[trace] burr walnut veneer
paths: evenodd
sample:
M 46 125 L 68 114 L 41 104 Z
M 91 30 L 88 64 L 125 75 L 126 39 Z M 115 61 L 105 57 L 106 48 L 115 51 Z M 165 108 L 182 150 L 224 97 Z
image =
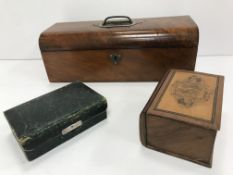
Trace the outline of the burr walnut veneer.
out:
M 70 22 L 56 24 L 44 31 L 40 36 L 39 43 L 43 59 L 49 80 L 53 82 L 76 81 L 74 80 L 99 82 L 100 81 L 155 81 L 160 80 L 165 72 L 172 68 L 194 70 L 198 46 L 198 28 L 194 21 L 189 16 L 171 17 L 155 18 L 131 19 L 125 16 L 107 17 L 104 22 L 98 21 Z

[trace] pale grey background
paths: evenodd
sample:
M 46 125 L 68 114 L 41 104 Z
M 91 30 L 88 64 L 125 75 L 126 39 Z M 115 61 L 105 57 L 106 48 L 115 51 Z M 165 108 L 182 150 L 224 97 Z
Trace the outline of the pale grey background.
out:
M 233 129 L 232 125 L 233 121 L 232 114 L 233 81 L 232 77 L 233 71 L 233 0 L 227 0 L 0 0 L 0 59 L 8 59 L 0 61 L 0 151 L 0 175 L 35 175 L 48 174 L 52 175 L 65 174 L 93 174 L 140 175 L 144 174 L 151 175 L 160 174 L 197 175 L 232 175 L 233 149 L 233 142 L 232 137 Z M 102 122 L 58 147 L 32 162 L 26 160 L 12 133 L 2 112 L 16 105 L 63 86 L 68 83 L 49 83 L 42 60 L 29 60 L 33 59 L 41 59 L 38 44 L 38 38 L 40 33 L 55 22 L 103 19 L 110 15 L 128 15 L 133 18 L 140 17 L 153 17 L 166 16 L 189 15 L 198 23 L 200 30 L 200 42 L 199 53 L 195 70 L 210 73 L 224 75 L 225 79 L 221 129 L 216 138 L 212 169 L 207 168 L 196 164 L 148 149 L 142 146 L 139 139 L 138 117 L 140 113 L 154 89 L 157 83 L 153 82 L 139 83 L 86 83 L 92 88 L 106 97 L 108 101 L 108 119 Z M 13 60 L 15 59 L 28 59 L 26 60 Z
M 142 17 L 155 17 L 166 16 L 189 15 L 194 19 L 199 26 L 200 32 L 200 42 L 198 55 L 233 55 L 233 0 L 227 0 L 158 0 L 88 0 L 18 0 L 0 0 L 0 59 L 40 59 L 41 57 L 38 45 L 38 39 L 39 35 L 42 31 L 56 22 L 69 21 L 90 20 L 103 19 L 108 16 L 113 15 L 127 15 L 133 18 Z

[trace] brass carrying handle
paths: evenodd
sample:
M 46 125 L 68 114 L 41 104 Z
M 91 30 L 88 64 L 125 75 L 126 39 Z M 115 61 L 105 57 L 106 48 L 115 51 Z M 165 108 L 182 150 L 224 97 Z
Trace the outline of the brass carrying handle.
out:
M 142 23 L 142 21 L 135 21 L 130 18 L 131 17 L 125 16 L 110 16 L 106 18 L 105 18 L 103 22 L 99 24 L 95 24 L 93 25 L 101 28 L 108 28 L 123 27 L 129 27 L 135 25 L 139 23 Z M 111 19 L 116 19 L 114 20 Z M 119 20 L 116 20 L 117 19 Z
M 125 22 L 124 20 L 124 24 L 127 22 L 129 23 L 127 24 L 132 24 L 133 22 L 131 18 L 127 16 L 109 16 L 108 18 L 107 16 L 102 24 L 102 26 L 103 26 L 107 25 L 109 20 L 112 19 L 117 19 L 122 18 L 123 19 L 127 19 L 127 21 Z M 118 21 L 115 23 L 120 23 L 123 21 Z M 111 24 L 114 25 L 114 23 Z

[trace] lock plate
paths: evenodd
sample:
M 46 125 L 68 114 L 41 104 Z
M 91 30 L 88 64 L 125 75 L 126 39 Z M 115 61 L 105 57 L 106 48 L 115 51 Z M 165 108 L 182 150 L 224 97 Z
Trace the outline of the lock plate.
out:
M 115 54 L 111 54 L 110 57 L 111 60 L 114 65 L 118 64 L 121 60 L 122 58 L 120 54 L 114 53 Z

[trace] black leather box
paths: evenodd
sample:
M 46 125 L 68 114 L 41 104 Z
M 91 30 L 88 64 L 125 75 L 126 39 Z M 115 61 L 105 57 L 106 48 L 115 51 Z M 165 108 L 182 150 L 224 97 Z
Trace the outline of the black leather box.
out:
M 39 97 L 20 105 L 6 111 L 4 113 L 8 122 L 17 141 L 28 159 L 28 160 L 32 160 L 48 151 L 67 140 L 71 138 L 106 118 L 106 113 L 107 103 L 105 98 L 80 82 L 74 82 L 64 87 Z

